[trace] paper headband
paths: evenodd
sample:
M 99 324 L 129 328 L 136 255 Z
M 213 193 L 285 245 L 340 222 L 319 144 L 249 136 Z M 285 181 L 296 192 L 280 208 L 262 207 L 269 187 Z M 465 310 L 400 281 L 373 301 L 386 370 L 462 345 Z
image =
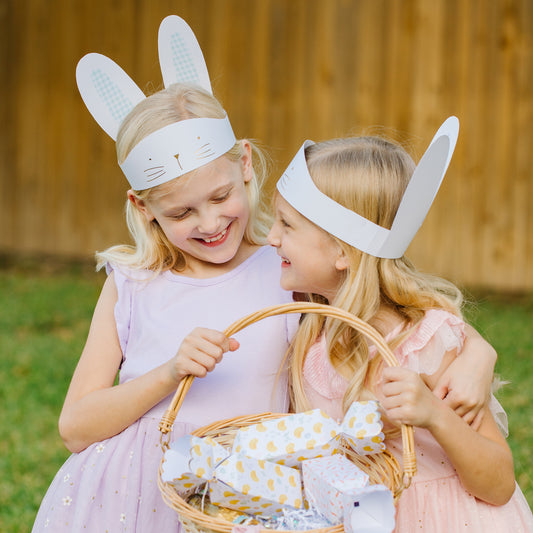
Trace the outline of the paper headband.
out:
M 133 189 L 140 190 L 150 188 L 175 178 L 211 162 L 231 149 L 236 139 L 227 116 L 221 119 L 201 118 L 183 120 L 165 127 L 149 135 L 134 147 L 120 166 Z M 92 53 L 83 57 L 77 65 L 76 74 L 78 88 L 86 106 L 101 128 L 114 140 L 125 117 L 137 104 L 146 98 L 144 94 L 128 75 L 112 60 L 100 54 Z M 159 59 L 165 87 L 178 82 L 193 83 L 212 93 L 208 72 L 201 50 L 194 34 L 185 21 L 177 16 L 168 16 L 161 23 L 158 37 Z
M 425 218 L 441 184 L 455 148 L 459 130 L 459 120 L 453 116 L 445 121 L 437 132 L 416 168 L 405 191 L 390 230 L 376 224 L 339 204 L 321 192 L 314 183 L 309 173 L 305 157 L 305 148 L 315 143 L 306 140 L 278 182 L 277 189 L 284 199 L 301 214 L 329 233 L 360 250 L 373 256 L 384 258 L 397 258 L 402 257 Z

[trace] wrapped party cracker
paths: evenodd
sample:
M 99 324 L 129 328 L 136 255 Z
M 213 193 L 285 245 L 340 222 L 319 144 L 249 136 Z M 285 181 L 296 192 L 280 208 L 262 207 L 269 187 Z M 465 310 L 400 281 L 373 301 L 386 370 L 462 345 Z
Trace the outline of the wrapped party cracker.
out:
M 313 410 L 259 423 L 239 429 L 235 437 L 233 448 L 233 453 L 243 453 L 248 456 L 266 460 L 289 466 L 297 466 L 304 460 L 313 458 L 330 456 L 341 451 L 341 437 L 359 454 L 379 453 L 385 449 L 381 418 L 376 401 L 353 402 L 341 425 L 320 409 Z

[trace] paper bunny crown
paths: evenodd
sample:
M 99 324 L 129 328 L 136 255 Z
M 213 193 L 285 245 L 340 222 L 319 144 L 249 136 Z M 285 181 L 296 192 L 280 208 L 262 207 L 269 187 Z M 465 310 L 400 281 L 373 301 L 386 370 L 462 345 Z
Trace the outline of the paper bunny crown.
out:
M 183 120 L 162 128 L 149 135 L 137 144 L 120 166 L 133 189 L 144 190 L 173 179 L 212 161 L 230 150 L 237 141 L 227 116 L 221 119 L 209 118 L 198 118 Z M 125 117 L 137 104 L 146 98 L 144 94 L 128 75 L 112 60 L 100 54 L 92 53 L 83 57 L 77 65 L 76 74 L 78 88 L 86 106 L 102 129 L 114 140 Z M 193 83 L 212 93 L 208 72 L 201 50 L 194 34 L 185 21 L 177 16 L 168 16 L 161 22 L 158 39 L 159 59 L 165 87 L 178 82 Z
M 314 142 L 306 140 L 276 185 L 278 191 L 287 202 L 305 217 L 329 233 L 356 248 L 375 257 L 388 258 L 398 258 L 402 257 L 425 218 L 441 184 L 451 159 L 457 140 L 459 128 L 459 120 L 453 116 L 445 121 L 437 132 L 416 168 L 405 191 L 390 230 L 376 224 L 341 205 L 321 192 L 314 183 L 309 173 L 305 157 L 305 148 Z

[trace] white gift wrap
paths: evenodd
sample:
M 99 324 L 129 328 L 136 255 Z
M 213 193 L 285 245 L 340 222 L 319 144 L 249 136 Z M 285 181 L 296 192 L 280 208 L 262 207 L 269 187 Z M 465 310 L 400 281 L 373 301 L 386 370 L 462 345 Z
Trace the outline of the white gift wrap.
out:
M 348 533 L 391 533 L 395 526 L 395 509 L 392 492 L 386 487 L 382 485 L 369 485 L 357 491 L 343 496 L 344 516 L 344 530 Z
M 185 495 L 193 492 L 195 488 L 214 476 L 214 467 L 229 455 L 228 451 L 211 438 L 201 438 L 190 435 L 185 435 L 170 444 L 169 448 L 165 451 L 161 477 L 162 481 L 170 483 L 180 494 Z
M 233 448 L 233 453 L 239 453 L 289 466 L 295 466 L 305 459 L 330 456 L 340 451 L 340 440 L 342 436 L 357 453 L 364 454 L 378 453 L 384 450 L 381 416 L 376 401 L 354 402 L 348 411 L 342 423 L 339 424 L 322 410 L 318 409 L 263 422 L 239 429 L 235 437 Z
M 224 448 L 211 438 L 201 438 L 188 435 L 174 441 L 166 452 L 162 470 L 162 481 L 170 483 L 183 496 L 190 494 L 199 486 L 207 482 L 209 487 L 211 503 L 252 514 L 263 514 L 272 515 L 286 508 L 299 509 L 302 505 L 302 485 L 300 472 L 296 469 L 241 455 L 231 454 Z
M 332 524 L 340 524 L 343 520 L 343 496 L 359 489 L 369 484 L 369 476 L 363 472 L 343 455 L 337 454 L 336 455 L 308 460 L 302 462 L 302 471 L 305 496 L 309 503 L 319 510 L 328 520 Z
M 362 401 L 352 403 L 345 416 L 341 425 L 341 432 L 343 437 L 356 453 L 360 455 L 379 453 L 385 450 L 383 429 L 383 425 L 381 419 L 381 415 L 378 409 L 378 403 L 374 401 Z
M 210 491 L 210 499 L 212 503 L 250 514 L 259 515 L 272 515 L 281 512 L 283 508 L 299 509 L 302 505 L 302 486 L 300 472 L 296 469 L 241 455 L 232 454 L 219 465 L 215 471 L 216 483 L 209 483 Z

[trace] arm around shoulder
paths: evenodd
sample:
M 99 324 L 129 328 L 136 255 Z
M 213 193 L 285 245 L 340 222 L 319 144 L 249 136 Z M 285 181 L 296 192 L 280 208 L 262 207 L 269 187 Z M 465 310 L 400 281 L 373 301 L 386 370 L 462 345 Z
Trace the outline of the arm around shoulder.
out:
M 497 357 L 496 350 L 473 328 L 466 323 L 465 327 L 466 339 L 460 355 L 452 361 L 448 368 L 442 373 L 433 390 L 434 394 L 441 399 L 468 423 L 473 424 L 477 429 L 487 408 L 493 379 L 493 372 Z

